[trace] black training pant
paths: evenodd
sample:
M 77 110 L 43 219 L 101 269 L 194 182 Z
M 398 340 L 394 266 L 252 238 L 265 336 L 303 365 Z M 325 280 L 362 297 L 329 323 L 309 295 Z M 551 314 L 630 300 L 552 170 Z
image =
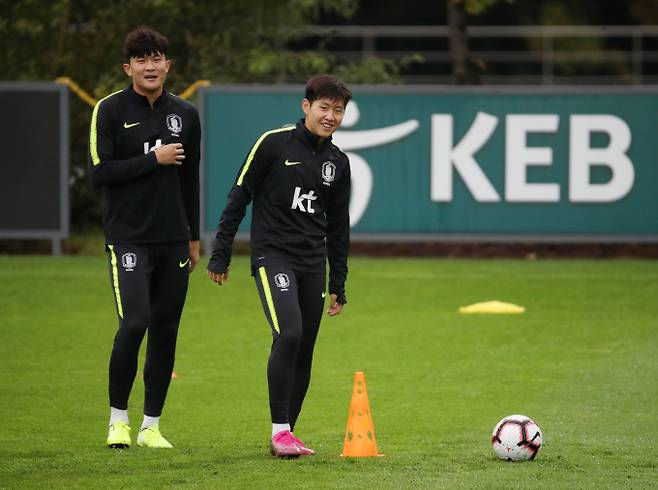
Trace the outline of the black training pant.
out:
M 324 307 L 325 288 L 326 280 L 325 273 L 303 273 L 296 271 L 285 265 L 268 265 L 255 269 L 254 274 L 265 314 L 272 328 L 273 340 L 267 371 L 271 417 L 273 423 L 289 423 L 293 429 L 299 415 L 310 381 L 313 351 Z
M 144 415 L 156 417 L 161 415 L 173 369 L 178 327 L 187 292 L 189 271 L 189 242 L 138 245 L 107 245 L 111 286 L 114 294 L 119 320 L 119 327 L 114 340 L 109 369 L 109 397 L 111 406 L 120 409 L 127 409 L 129 397 L 136 373 L 140 346 L 147 329 L 148 337 L 144 373 L 145 396 L 144 405 Z

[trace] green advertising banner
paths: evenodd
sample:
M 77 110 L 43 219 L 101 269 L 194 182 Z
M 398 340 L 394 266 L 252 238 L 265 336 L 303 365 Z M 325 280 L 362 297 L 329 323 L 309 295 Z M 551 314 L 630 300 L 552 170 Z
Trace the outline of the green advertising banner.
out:
M 334 142 L 349 156 L 352 173 L 352 197 L 350 207 L 353 236 L 369 238 L 508 239 L 634 241 L 658 241 L 658 88 L 562 88 L 550 90 L 534 88 L 461 89 L 418 87 L 377 87 L 353 86 L 354 100 L 348 105 L 343 125 L 334 135 Z M 234 86 L 204 88 L 200 97 L 204 128 L 203 230 L 213 235 L 229 190 L 252 145 L 263 132 L 295 122 L 302 116 L 303 87 L 262 86 L 258 87 Z M 240 230 L 249 230 L 249 212 Z

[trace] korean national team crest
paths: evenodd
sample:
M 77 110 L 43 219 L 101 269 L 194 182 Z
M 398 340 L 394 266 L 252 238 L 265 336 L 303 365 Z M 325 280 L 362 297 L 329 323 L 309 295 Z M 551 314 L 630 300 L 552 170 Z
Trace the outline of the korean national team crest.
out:
M 274 276 L 274 281 L 276 286 L 283 291 L 287 291 L 287 290 L 290 285 L 290 281 L 288 275 L 284 273 L 280 273 Z
M 178 135 L 182 130 L 182 120 L 180 116 L 176 114 L 169 114 L 166 118 L 166 123 L 167 127 L 172 134 L 173 135 Z
M 335 164 L 330 161 L 325 161 L 322 166 L 322 174 L 323 184 L 328 186 L 334 181 L 336 170 Z
M 136 256 L 133 252 L 129 252 L 122 255 L 122 265 L 126 271 L 133 271 L 136 266 L 137 260 L 136 261 Z

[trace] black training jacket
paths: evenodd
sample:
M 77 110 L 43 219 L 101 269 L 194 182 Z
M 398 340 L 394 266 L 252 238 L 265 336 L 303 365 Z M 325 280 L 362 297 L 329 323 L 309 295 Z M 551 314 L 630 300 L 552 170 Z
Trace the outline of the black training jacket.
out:
M 93 184 L 102 189 L 103 220 L 106 242 L 112 244 L 152 243 L 199 240 L 199 186 L 200 122 L 197 110 L 193 105 L 165 91 L 151 108 L 147 98 L 135 93 L 131 86 L 99 100 L 93 112 L 90 130 L 89 159 Z M 153 151 L 157 146 L 180 142 L 185 152 L 185 158 L 180 166 L 173 165 L 159 166 Z
M 252 268 L 282 262 L 301 272 L 317 272 L 325 270 L 327 259 L 329 263 L 329 292 L 338 295 L 339 302 L 346 303 L 344 287 L 347 274 L 347 258 L 349 250 L 349 225 L 350 169 L 347 156 L 328 139 L 319 142 L 318 137 L 309 132 L 302 119 L 294 126 L 271 130 L 261 135 L 251 149 L 228 196 L 227 204 L 221 216 L 208 270 L 219 273 L 225 272 L 231 258 L 233 239 L 249 203 L 253 200 L 251 234 Z

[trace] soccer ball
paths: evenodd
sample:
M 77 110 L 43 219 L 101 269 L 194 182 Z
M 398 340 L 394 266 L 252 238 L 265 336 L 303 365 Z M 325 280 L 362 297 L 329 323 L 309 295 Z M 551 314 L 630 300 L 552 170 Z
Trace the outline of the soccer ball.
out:
M 523 415 L 512 415 L 502 419 L 495 427 L 492 434 L 492 444 L 495 454 L 501 459 L 509 461 L 522 461 L 533 460 L 537 455 L 542 443 L 542 435 L 539 426 L 531 419 Z

